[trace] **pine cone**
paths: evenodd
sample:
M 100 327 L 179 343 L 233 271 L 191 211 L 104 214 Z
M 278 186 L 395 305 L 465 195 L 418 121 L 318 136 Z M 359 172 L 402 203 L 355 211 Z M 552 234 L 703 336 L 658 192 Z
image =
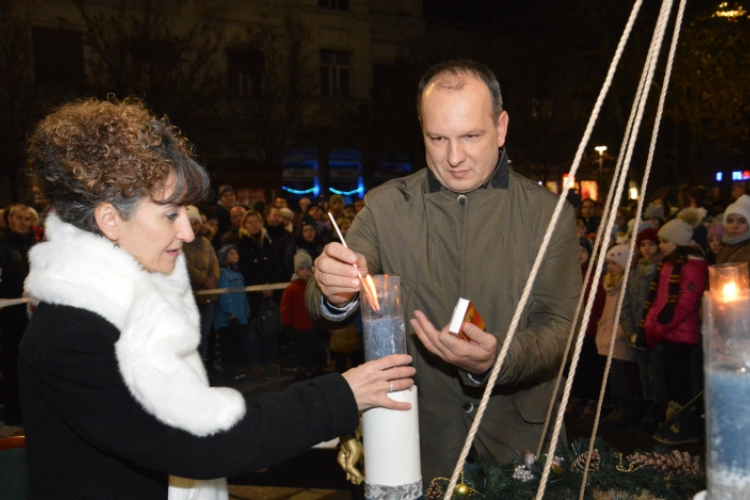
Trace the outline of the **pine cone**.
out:
M 424 495 L 426 500 L 441 500 L 445 494 L 439 484 L 434 480 L 429 486 L 426 491 Z
M 588 452 L 585 452 L 578 456 L 571 466 L 571 470 L 576 471 L 583 471 L 586 463 Z M 598 471 L 600 467 L 601 458 L 599 453 L 597 449 L 593 449 L 592 455 L 589 466 L 589 471 Z
M 650 453 L 639 453 L 633 454 L 627 457 L 628 461 L 635 466 L 647 468 L 654 470 L 661 470 L 666 472 L 667 480 L 676 474 L 693 475 L 698 475 L 702 473 L 699 456 L 692 457 L 689 453 L 674 450 L 667 454 Z

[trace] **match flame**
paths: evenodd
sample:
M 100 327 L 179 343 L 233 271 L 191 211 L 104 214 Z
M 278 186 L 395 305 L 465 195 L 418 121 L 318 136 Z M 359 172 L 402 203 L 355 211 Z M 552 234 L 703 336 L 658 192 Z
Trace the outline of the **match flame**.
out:
M 377 291 L 372 277 L 368 274 L 367 276 L 361 279 L 364 290 L 371 307 L 374 311 L 379 311 L 380 309 L 377 297 Z
M 725 299 L 729 301 L 737 299 L 739 292 L 738 285 L 732 281 L 727 283 L 723 286 L 722 293 Z

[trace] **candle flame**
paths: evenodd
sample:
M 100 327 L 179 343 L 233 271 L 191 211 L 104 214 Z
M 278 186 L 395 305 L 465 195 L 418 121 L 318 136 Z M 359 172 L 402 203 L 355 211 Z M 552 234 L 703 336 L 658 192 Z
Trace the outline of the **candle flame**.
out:
M 365 293 L 372 309 L 378 312 L 380 309 L 377 297 L 377 291 L 372 277 L 368 274 L 367 276 L 362 279 L 362 282 Z
M 722 292 L 725 299 L 730 300 L 737 299 L 739 292 L 737 284 L 734 282 L 729 282 L 724 285 Z

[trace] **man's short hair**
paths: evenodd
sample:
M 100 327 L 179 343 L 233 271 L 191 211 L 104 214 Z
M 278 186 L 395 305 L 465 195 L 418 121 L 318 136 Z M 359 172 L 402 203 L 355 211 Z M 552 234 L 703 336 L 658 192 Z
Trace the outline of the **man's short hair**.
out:
M 493 108 L 492 113 L 494 121 L 497 122 L 503 110 L 503 102 L 499 83 L 494 73 L 485 65 L 476 61 L 465 59 L 457 59 L 436 64 L 427 69 L 422 78 L 418 86 L 417 95 L 417 113 L 420 123 L 422 122 L 421 111 L 423 94 L 428 85 L 439 76 L 447 74 L 451 74 L 455 76 L 466 75 L 472 76 L 483 82 L 488 87 L 490 94 Z M 460 81 L 455 84 L 451 84 L 439 85 L 442 87 L 453 90 L 459 90 L 464 86 L 465 82 Z
M 234 188 L 230 185 L 225 184 L 219 187 L 218 194 L 219 198 L 221 198 L 226 192 L 230 192 L 234 194 L 235 192 Z

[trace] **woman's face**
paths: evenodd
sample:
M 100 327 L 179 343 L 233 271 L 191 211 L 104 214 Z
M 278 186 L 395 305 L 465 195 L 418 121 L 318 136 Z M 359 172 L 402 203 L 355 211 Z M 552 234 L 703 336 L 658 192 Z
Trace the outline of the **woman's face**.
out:
M 649 240 L 645 240 L 640 243 L 639 250 L 641 254 L 645 259 L 650 260 L 657 253 L 659 248 L 653 241 Z
M 724 223 L 724 227 L 725 231 L 730 238 L 735 238 L 740 236 L 744 234 L 748 231 L 749 227 L 748 222 L 746 218 L 738 214 L 732 213 L 727 216 Z
M 581 216 L 587 219 L 594 217 L 596 214 L 596 204 L 592 201 L 587 199 L 582 202 L 581 209 Z
M 677 246 L 675 243 L 666 240 L 659 237 L 660 242 L 659 247 L 662 253 L 665 257 L 670 255 L 676 250 Z
M 607 269 L 609 274 L 614 276 L 619 275 L 624 273 L 624 269 L 622 266 L 611 260 L 607 259 L 606 263 Z
M 8 219 L 8 227 L 12 232 L 20 235 L 24 235 L 28 233 L 31 225 L 31 213 L 27 210 L 16 210 Z
M 174 268 L 183 243 L 192 242 L 194 235 L 185 206 L 163 205 L 156 203 L 149 197 L 143 200 L 138 207 L 134 216 L 128 220 L 119 219 L 117 239 L 118 245 L 132 256 L 148 271 L 169 274 Z M 104 231 L 106 236 L 113 237 Z
M 246 219 L 244 229 L 248 231 L 251 236 L 256 236 L 261 233 L 262 225 L 260 220 L 256 215 L 251 215 Z
M 585 247 L 581 246 L 579 246 L 580 251 L 579 252 L 579 261 L 581 265 L 585 264 L 589 260 L 590 256 L 588 251 Z
M 317 230 L 316 229 L 316 228 L 310 225 L 307 225 L 302 228 L 302 236 L 305 241 L 312 243 L 315 239 Z

